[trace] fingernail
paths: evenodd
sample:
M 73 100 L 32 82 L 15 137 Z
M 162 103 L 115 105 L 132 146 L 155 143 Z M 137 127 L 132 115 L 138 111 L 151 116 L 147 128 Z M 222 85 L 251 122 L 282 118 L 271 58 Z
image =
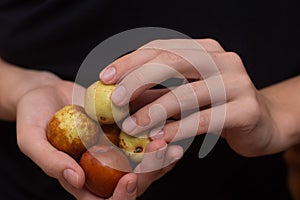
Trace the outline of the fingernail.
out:
M 164 157 L 165 149 L 161 149 L 157 150 L 156 154 L 156 158 L 159 160 L 160 160 Z
M 136 119 L 135 117 L 132 117 L 125 119 L 122 125 L 122 127 L 124 131 L 124 132 L 128 133 L 132 132 L 137 126 L 136 123 Z
M 124 86 L 117 86 L 113 92 L 111 97 L 113 102 L 116 104 L 118 104 L 125 98 L 126 94 L 126 90 Z
M 164 131 L 162 129 L 158 130 L 157 130 L 153 129 L 155 130 L 150 131 L 149 136 L 152 140 L 157 139 L 159 139 L 163 138 L 164 134 Z
M 104 73 L 103 71 L 100 75 L 100 78 L 105 81 L 110 81 L 115 76 L 116 72 L 116 71 L 115 67 L 110 67 L 106 69 L 105 68 Z
M 78 183 L 79 185 L 78 180 L 79 178 L 77 173 L 74 171 L 70 169 L 67 169 L 63 171 L 63 175 L 66 181 L 73 186 L 73 187 L 78 188 Z
M 182 158 L 180 157 L 174 157 L 170 160 L 169 164 L 171 164 L 175 162 L 176 162 Z
M 127 186 L 126 188 L 128 193 L 130 194 L 134 192 L 137 188 L 137 182 L 135 181 L 128 181 Z

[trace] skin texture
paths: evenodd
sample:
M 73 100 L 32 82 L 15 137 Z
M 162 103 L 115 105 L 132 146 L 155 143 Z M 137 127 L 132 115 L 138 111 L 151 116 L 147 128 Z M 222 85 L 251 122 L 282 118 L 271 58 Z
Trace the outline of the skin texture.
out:
M 103 200 L 90 192 L 84 187 L 85 181 L 85 175 L 83 170 L 77 162 L 70 156 L 52 146 L 47 139 L 46 134 L 47 126 L 53 115 L 62 107 L 73 103 L 84 106 L 84 98 L 85 88 L 68 81 L 63 80 L 50 72 L 30 70 L 19 67 L 8 63 L 0 59 L 0 118 L 4 120 L 17 120 L 17 142 L 20 150 L 34 162 L 48 175 L 57 179 L 62 186 L 77 199 L 82 200 Z M 165 168 L 148 173 L 141 174 L 131 173 L 127 174 L 120 179 L 112 196 L 110 199 L 115 200 L 132 200 L 143 193 L 151 184 L 154 181 L 162 176 L 173 168 L 177 160 L 181 158 L 182 154 L 182 149 L 176 146 L 170 146 L 162 160 L 166 163 Z M 148 151 L 155 151 L 165 146 L 165 141 L 156 141 L 149 145 Z M 76 89 L 81 95 L 72 100 L 73 89 Z M 66 169 L 71 171 L 71 176 L 66 177 Z M 15 91 L 11 94 L 11 88 Z M 163 161 L 158 160 L 159 163 Z

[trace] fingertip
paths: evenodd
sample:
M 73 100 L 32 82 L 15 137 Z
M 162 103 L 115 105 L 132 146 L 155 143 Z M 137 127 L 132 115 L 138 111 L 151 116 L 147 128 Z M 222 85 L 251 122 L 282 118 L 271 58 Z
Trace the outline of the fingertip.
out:
M 166 154 L 166 158 L 165 161 L 164 166 L 167 166 L 176 162 L 182 158 L 184 154 L 183 148 L 181 146 L 177 145 L 171 145 L 171 147 L 170 145 Z
M 146 152 L 151 152 L 159 150 L 165 148 L 167 145 L 166 141 L 162 139 L 155 139 L 157 140 L 153 140 L 149 143 L 148 144 L 146 147 L 146 151 L 145 149 Z
M 62 171 L 62 176 L 69 184 L 78 189 L 80 189 L 84 187 L 85 181 L 85 174 L 82 168 L 74 161 L 67 161 L 65 168 Z
M 136 192 L 137 188 L 137 175 L 133 173 L 130 173 L 124 176 L 127 176 L 125 177 L 127 180 L 126 185 L 126 189 L 127 193 L 131 194 L 135 192 Z
M 116 68 L 113 66 L 109 66 L 105 68 L 99 75 L 100 80 L 104 83 L 109 84 L 113 83 L 113 81 L 116 75 Z
M 128 104 L 127 99 L 127 89 L 122 85 L 118 85 L 114 90 L 111 96 L 112 101 L 115 105 L 120 106 L 124 106 L 127 102 Z
M 137 195 L 137 186 L 138 178 L 136 174 L 132 173 L 129 173 L 125 175 L 120 179 L 118 184 L 114 192 L 112 199 L 115 200 L 131 200 L 135 199 Z

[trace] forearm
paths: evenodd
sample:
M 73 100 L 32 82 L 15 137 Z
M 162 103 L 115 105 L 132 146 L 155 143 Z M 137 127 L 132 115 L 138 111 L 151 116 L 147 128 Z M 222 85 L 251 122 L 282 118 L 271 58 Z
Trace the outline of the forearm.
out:
M 300 143 L 300 76 L 296 76 L 296 77 L 286 80 L 274 85 L 268 87 L 261 90 L 261 94 L 268 99 L 267 105 L 275 123 L 278 130 L 279 137 L 277 138 L 288 146 L 293 144 Z
M 18 96 L 19 90 L 18 92 L 17 84 L 21 84 L 22 78 L 22 69 L 7 63 L 2 60 L 0 60 L 0 111 L 0 119 L 9 120 L 13 120 L 15 119 L 16 111 L 16 103 L 19 97 Z
M 49 84 L 55 80 L 59 80 L 57 77 L 50 73 L 46 72 L 31 70 L 12 65 L 0 59 L 0 120 L 11 120 L 11 121 L 15 120 L 16 116 L 17 105 L 19 100 L 24 94 L 33 89 L 43 84 Z

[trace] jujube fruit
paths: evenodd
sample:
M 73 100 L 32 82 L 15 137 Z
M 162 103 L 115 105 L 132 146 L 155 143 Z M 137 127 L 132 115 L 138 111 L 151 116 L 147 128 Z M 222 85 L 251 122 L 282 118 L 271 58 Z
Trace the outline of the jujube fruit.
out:
M 116 87 L 115 83 L 110 85 L 104 84 L 100 81 L 96 81 L 88 87 L 85 93 L 84 107 L 87 114 L 95 120 L 102 124 L 111 124 L 116 123 L 123 119 L 129 112 L 129 109 L 127 105 L 123 106 L 116 106 L 116 105 L 112 103 L 111 96 L 113 91 Z
M 77 160 L 85 150 L 91 146 L 98 142 L 99 132 L 100 134 L 99 124 L 90 118 L 84 111 L 83 107 L 76 105 L 66 105 L 57 111 L 53 116 L 48 124 L 46 132 L 47 138 L 50 143 L 59 150 L 65 152 Z
M 117 184 L 121 177 L 128 173 L 132 171 L 130 163 L 126 155 L 116 147 L 112 145 L 94 145 L 81 155 L 80 164 L 85 172 L 86 178 L 86 182 L 85 184 L 88 189 L 89 190 L 100 197 L 104 198 L 108 198 L 112 195 Z

